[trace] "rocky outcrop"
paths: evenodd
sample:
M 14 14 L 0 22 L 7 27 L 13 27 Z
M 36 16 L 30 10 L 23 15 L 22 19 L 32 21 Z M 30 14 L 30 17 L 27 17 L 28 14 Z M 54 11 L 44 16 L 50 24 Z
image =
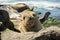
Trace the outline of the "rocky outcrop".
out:
M 50 27 L 46 29 L 43 29 L 38 32 L 32 32 L 20 33 L 15 32 L 8 29 L 1 33 L 1 39 L 4 40 L 60 40 L 60 28 L 58 27 L 52 26 L 54 27 Z
M 15 10 L 18 10 L 16 11 L 21 12 L 27 9 L 29 9 L 29 8 L 26 4 L 22 3 L 20 3 L 16 4 L 11 6 L 9 6 Z
M 8 12 L 4 10 L 0 10 L 0 31 L 1 31 L 5 29 L 5 27 L 9 27 L 9 16 Z

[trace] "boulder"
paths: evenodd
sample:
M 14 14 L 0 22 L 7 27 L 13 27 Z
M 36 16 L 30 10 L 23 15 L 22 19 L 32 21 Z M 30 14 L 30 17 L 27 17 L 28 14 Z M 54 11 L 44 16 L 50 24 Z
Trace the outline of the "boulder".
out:
M 6 27 L 9 27 L 9 15 L 7 11 L 3 10 L 0 9 L 0 31 L 2 31 L 6 29 Z
M 50 27 L 46 29 L 43 29 L 38 32 L 30 32 L 20 33 L 12 31 L 8 29 L 5 30 L 5 31 L 1 33 L 1 39 L 4 40 L 60 40 L 60 28 L 55 26 L 51 27 Z
M 16 11 L 21 12 L 27 9 L 29 9 L 29 8 L 26 4 L 22 3 L 20 3 L 16 4 L 11 6 L 9 6 L 15 10 L 18 10 Z

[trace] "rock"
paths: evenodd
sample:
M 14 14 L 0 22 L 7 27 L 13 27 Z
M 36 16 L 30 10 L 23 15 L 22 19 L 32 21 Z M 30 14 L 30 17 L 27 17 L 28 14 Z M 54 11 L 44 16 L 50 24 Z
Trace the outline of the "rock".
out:
M 29 8 L 26 4 L 22 3 L 20 3 L 16 4 L 11 6 L 9 6 L 15 10 L 18 10 L 16 11 L 21 12 L 27 9 L 29 9 Z
M 2 31 L 6 29 L 6 27 L 9 27 L 9 15 L 7 11 L 5 10 L 1 10 L 0 8 L 0 31 Z
M 37 37 L 36 34 L 34 39 L 37 40 L 60 40 L 60 28 L 56 26 L 52 26 L 44 30 L 41 30 L 41 31 L 37 33 Z
M 8 29 L 1 33 L 1 39 L 4 40 L 60 40 L 60 28 L 58 27 L 57 27 L 53 26 L 55 27 L 50 27 L 46 29 L 43 29 L 38 32 L 32 32 L 20 33 L 15 32 Z
M 7 11 L 9 14 L 10 18 L 15 17 L 16 17 L 20 14 L 19 13 L 27 9 L 29 9 L 29 8 L 26 4 L 22 3 L 17 3 L 19 4 L 7 5 L 0 5 L 0 9 L 3 10 Z

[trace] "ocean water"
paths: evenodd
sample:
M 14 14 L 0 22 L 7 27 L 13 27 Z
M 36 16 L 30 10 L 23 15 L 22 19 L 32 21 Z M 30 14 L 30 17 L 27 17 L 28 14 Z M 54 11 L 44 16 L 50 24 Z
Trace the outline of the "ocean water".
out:
M 51 13 L 49 17 L 52 17 L 56 19 L 60 20 L 60 3 L 58 1 L 54 2 L 43 1 L 37 2 L 33 1 L 35 2 L 30 1 L 32 2 L 28 2 L 29 7 L 30 6 L 34 6 L 34 11 L 37 11 L 43 13 L 38 16 L 41 18 L 45 15 L 45 13 L 49 11 Z
M 54 8 L 51 9 L 53 10 L 49 10 L 45 8 L 40 8 L 36 7 L 35 6 L 34 11 L 42 12 L 41 13 L 39 16 L 41 19 L 45 14 L 46 12 L 50 12 L 51 13 L 49 17 L 52 17 L 56 19 L 60 20 L 60 9 Z

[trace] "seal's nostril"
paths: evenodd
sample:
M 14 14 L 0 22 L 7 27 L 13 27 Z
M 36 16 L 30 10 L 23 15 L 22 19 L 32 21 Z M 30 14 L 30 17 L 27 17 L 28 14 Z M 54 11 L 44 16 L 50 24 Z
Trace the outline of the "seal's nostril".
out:
M 34 19 L 30 17 L 29 20 L 30 20 Z
M 22 18 L 25 19 L 25 17 Z

